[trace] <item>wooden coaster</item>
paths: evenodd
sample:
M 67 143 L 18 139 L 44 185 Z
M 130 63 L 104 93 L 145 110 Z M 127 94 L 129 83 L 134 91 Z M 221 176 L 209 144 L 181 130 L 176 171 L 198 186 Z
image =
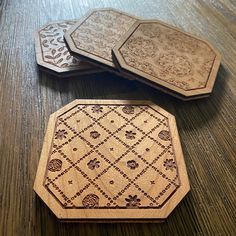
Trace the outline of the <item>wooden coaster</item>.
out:
M 73 26 L 65 35 L 65 39 L 72 54 L 77 57 L 79 56 L 83 59 L 101 67 L 112 71 L 113 72 L 119 72 L 113 63 L 111 51 L 115 45 L 128 30 L 133 24 L 136 20 L 136 18 L 123 12 L 118 11 L 110 8 L 105 9 L 98 9 L 90 12 Z
M 102 71 L 101 69 L 94 66 L 90 64 L 85 62 L 81 62 L 80 60 L 73 57 L 68 50 L 66 45 L 64 41 L 64 34 L 70 27 L 74 25 L 77 21 L 73 20 L 74 21 L 65 21 L 50 23 L 42 27 L 36 34 L 36 56 L 37 62 L 41 69 L 45 71 L 53 74 L 60 77 L 65 77 L 75 75 L 91 73 Z
M 100 222 L 107 221 L 113 222 L 122 221 L 134 221 L 139 222 L 164 220 L 178 204 L 190 189 L 180 142 L 174 116 L 168 113 L 156 105 L 148 101 L 106 100 L 76 100 L 50 116 L 34 186 L 36 192 L 60 220 L 67 221 L 96 221 Z
M 131 77 L 137 76 L 137 79 L 161 90 L 166 90 L 167 92 L 184 100 L 188 100 L 204 96 L 208 96 L 212 90 L 220 63 L 220 54 L 207 42 L 189 34 L 185 33 L 174 27 L 168 25 L 156 20 L 144 20 L 137 21 L 117 44 L 113 50 L 113 55 L 117 64 L 120 69 L 126 76 Z

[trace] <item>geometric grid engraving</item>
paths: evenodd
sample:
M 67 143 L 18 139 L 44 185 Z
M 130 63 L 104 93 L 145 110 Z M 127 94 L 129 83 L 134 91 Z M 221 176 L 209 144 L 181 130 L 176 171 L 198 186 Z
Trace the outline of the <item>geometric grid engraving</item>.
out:
M 78 208 L 122 209 L 149 208 L 161 208 L 173 195 L 180 186 L 179 176 L 174 153 L 168 121 L 168 119 L 150 106 L 146 105 L 135 105 L 129 106 L 113 104 L 96 105 L 92 104 L 90 105 L 78 105 L 58 117 L 55 126 L 53 139 L 44 180 L 44 186 L 51 195 L 61 204 L 63 208 L 71 209 Z

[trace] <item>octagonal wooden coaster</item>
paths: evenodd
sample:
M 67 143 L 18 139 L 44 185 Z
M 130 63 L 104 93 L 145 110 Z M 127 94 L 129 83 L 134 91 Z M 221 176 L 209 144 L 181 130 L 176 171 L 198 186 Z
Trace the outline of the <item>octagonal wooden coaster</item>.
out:
M 49 23 L 41 28 L 36 34 L 36 40 L 35 44 L 36 50 L 36 59 L 38 64 L 42 70 L 60 77 L 65 77 L 75 75 L 86 74 L 98 72 L 102 71 L 101 69 L 94 66 L 88 63 L 80 61 L 80 60 L 73 57 L 68 50 L 64 40 L 64 33 L 72 26 L 78 21 L 72 20 L 70 21 L 64 21 Z
M 184 100 L 188 100 L 201 97 L 208 96 L 212 90 L 220 63 L 220 54 L 206 41 L 181 31 L 176 28 L 156 20 L 145 20 L 141 21 L 137 21 L 130 29 L 122 39 L 118 42 L 113 50 L 113 55 L 118 66 L 125 76 L 135 78 L 154 87 Z
M 69 221 L 108 221 L 112 222 L 121 221 L 153 221 L 164 220 L 178 204 L 190 189 L 180 142 L 174 116 L 149 101 L 105 100 L 76 100 L 51 115 L 48 125 L 34 186 L 34 190 L 60 220 Z
M 94 10 L 90 12 L 73 26 L 65 35 L 65 39 L 72 54 L 75 56 L 100 66 L 113 72 L 118 72 L 118 71 L 113 62 L 112 58 L 112 54 L 111 50 L 115 45 L 128 30 L 133 24 L 137 19 L 133 16 L 129 15 L 126 13 L 118 11 L 114 9 L 108 8 L 100 9 Z

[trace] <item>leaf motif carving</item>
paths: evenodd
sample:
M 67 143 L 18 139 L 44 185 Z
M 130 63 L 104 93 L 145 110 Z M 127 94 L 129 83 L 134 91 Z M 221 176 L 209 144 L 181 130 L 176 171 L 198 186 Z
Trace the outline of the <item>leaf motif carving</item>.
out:
M 55 37 L 60 35 L 60 33 L 57 33 L 53 34 L 48 34 L 47 37 Z
M 52 51 L 52 55 L 55 55 L 56 51 L 55 49 L 52 49 L 51 53 Z
M 64 50 L 65 46 L 63 46 L 59 48 L 58 51 L 60 52 Z
M 63 60 L 63 58 L 62 58 L 58 60 L 56 64 L 58 64 L 62 62 Z
M 67 25 L 59 23 L 58 22 L 58 26 L 60 26 L 62 28 L 67 28 Z
M 72 59 L 70 58 L 73 56 L 69 55 L 66 57 L 66 60 Z
M 64 63 L 60 66 L 64 68 L 69 66 L 69 64 L 68 63 Z
M 54 43 L 54 39 L 50 40 L 50 43 L 55 46 L 58 46 L 58 44 Z
M 62 38 L 63 37 L 58 37 L 57 40 L 57 42 L 64 44 L 64 42 Z
M 48 55 L 46 55 L 45 58 L 50 59 L 54 59 L 52 56 Z
M 55 59 L 59 58 L 61 55 L 61 53 L 59 53 L 53 58 Z

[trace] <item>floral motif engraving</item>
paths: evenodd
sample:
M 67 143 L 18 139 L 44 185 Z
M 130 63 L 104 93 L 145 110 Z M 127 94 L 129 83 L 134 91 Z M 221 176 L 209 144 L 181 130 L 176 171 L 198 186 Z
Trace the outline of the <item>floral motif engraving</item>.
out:
M 131 54 L 134 56 L 143 57 L 148 58 L 146 57 L 151 57 L 155 56 L 156 51 L 157 49 L 153 42 L 150 40 L 139 37 L 133 37 L 128 40 L 127 41 L 126 46 L 125 46 L 129 52 Z
M 97 195 L 93 194 L 89 194 L 87 195 L 83 198 L 82 203 L 85 208 L 95 208 L 99 206 L 99 197 Z
M 185 76 L 190 74 L 191 72 L 191 65 L 187 58 L 183 56 L 179 56 L 173 53 L 168 53 L 170 54 L 165 54 L 160 57 L 156 62 L 161 68 L 165 73 L 169 73 L 180 76 Z
M 126 131 L 125 136 L 127 139 L 135 139 L 136 133 L 132 131 Z
M 203 76 L 206 76 L 210 73 L 214 60 L 212 59 L 208 60 L 206 60 L 202 63 L 202 67 L 198 70 L 198 73 Z
M 97 139 L 100 135 L 101 134 L 96 131 L 91 131 L 90 133 L 90 137 L 95 138 L 93 139 Z
M 93 113 L 99 113 L 103 112 L 103 107 L 100 106 L 100 105 L 96 105 L 92 107 L 92 108 Z
M 92 160 L 90 160 L 87 164 L 89 169 L 94 170 L 95 168 L 99 168 L 100 167 L 99 163 L 100 165 L 100 161 L 96 160 L 98 159 L 96 158 Z
M 52 159 L 48 164 L 48 170 L 53 172 L 60 171 L 62 167 L 62 161 L 58 159 Z
M 206 43 L 193 37 L 157 22 L 152 22 L 150 23 L 141 23 L 133 32 L 123 45 L 119 48 L 119 52 L 123 58 L 126 65 L 130 67 L 131 72 L 151 81 L 151 83 L 155 83 L 160 84 L 160 80 L 166 82 L 163 86 L 169 88 L 168 84 L 172 85 L 171 89 L 181 94 L 180 90 L 175 90 L 179 88 L 186 91 L 194 89 L 199 89 L 206 86 L 212 67 L 213 67 L 216 54 Z
M 198 40 L 194 38 L 183 33 L 177 32 L 175 32 L 167 36 L 167 39 L 169 39 L 169 44 L 179 51 L 180 52 L 187 52 L 194 53 L 198 48 Z
M 62 129 L 64 130 L 58 130 L 55 134 L 55 139 L 60 139 L 61 140 L 67 137 L 67 133 L 68 134 L 66 130 Z
M 160 29 L 157 25 L 153 24 L 143 24 L 139 26 L 140 31 L 144 34 L 142 35 L 149 36 L 147 37 L 152 38 L 159 37 L 161 32 L 160 33 Z
M 55 66 L 60 68 L 64 68 L 77 69 L 80 63 L 80 61 L 72 56 L 71 55 L 68 50 L 64 41 L 64 34 L 70 27 L 76 23 L 76 21 L 64 21 L 66 22 L 57 23 L 53 23 L 48 25 L 44 28 L 40 30 L 39 34 L 39 38 L 42 50 L 42 56 L 44 61 Z
M 82 24 L 78 26 L 72 34 L 73 39 L 77 48 L 92 53 L 97 56 L 105 59 L 112 62 L 112 57 L 111 50 L 120 39 L 128 30 L 132 25 L 135 21 L 135 19 L 131 17 L 115 11 L 109 10 L 103 10 L 99 11 L 93 11 L 90 15 Z
M 172 159 L 166 159 L 164 162 L 163 166 L 167 169 L 165 170 L 169 170 L 174 171 L 172 170 L 176 168 L 176 164 L 174 160 Z
M 127 166 L 131 169 L 134 170 L 134 169 L 138 168 L 139 164 L 134 160 L 130 160 L 127 162 Z
M 137 196 L 138 195 L 131 196 L 133 195 L 129 195 L 127 199 L 126 197 L 125 199 L 127 202 L 126 207 L 129 208 L 138 208 L 140 204 L 140 200 L 141 201 Z
M 165 130 L 163 130 L 159 132 L 158 137 L 161 139 L 165 141 L 169 141 L 170 139 L 170 135 L 169 131 Z
M 134 114 L 134 107 L 129 105 L 125 106 L 122 108 L 122 111 L 126 114 Z

